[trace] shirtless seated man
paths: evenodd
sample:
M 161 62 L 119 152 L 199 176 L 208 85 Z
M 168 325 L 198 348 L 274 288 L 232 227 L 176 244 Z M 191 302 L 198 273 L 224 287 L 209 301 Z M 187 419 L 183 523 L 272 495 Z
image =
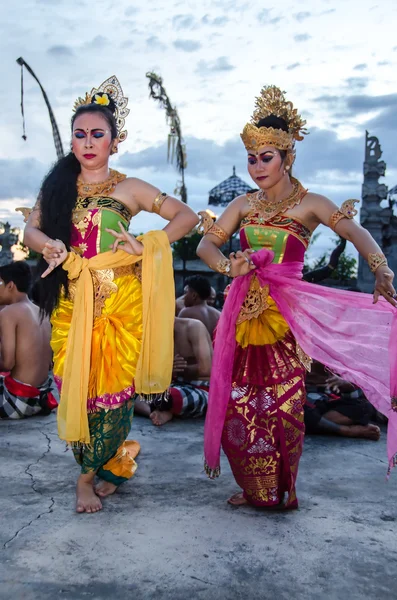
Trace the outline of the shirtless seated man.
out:
M 5 374 L 0 375 L 0 419 L 18 419 L 40 414 L 48 415 L 57 406 L 59 396 L 57 388 L 50 370 L 52 357 L 50 342 L 51 334 L 51 325 L 47 319 L 41 320 L 38 307 L 29 300 L 28 295 L 32 279 L 30 269 L 26 262 L 18 261 L 0 267 L 0 304 L 2 308 L 0 312 L 0 371 Z
M 187 318 L 196 319 L 202 322 L 206 327 L 212 339 L 212 337 L 221 313 L 213 307 L 208 305 L 207 300 L 211 299 L 211 287 L 207 278 L 198 275 L 187 277 L 185 286 L 184 303 L 185 307 L 179 313 L 179 318 Z
M 135 402 L 135 412 L 140 415 L 150 417 L 154 425 L 162 425 L 171 420 L 174 416 L 196 418 L 204 415 L 207 407 L 209 385 L 212 357 L 212 346 L 210 337 L 204 325 L 199 320 L 175 317 L 174 326 L 174 356 L 173 380 L 168 394 L 168 398 L 152 402 L 150 405 L 137 398 Z

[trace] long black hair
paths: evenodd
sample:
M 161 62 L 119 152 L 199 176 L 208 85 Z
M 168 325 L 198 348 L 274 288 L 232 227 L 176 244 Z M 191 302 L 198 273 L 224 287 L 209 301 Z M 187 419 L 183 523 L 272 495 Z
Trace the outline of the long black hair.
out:
M 81 169 L 80 163 L 71 151 L 53 166 L 43 181 L 39 195 L 40 203 L 40 230 L 51 238 L 62 240 L 69 252 L 72 226 L 72 212 L 75 206 L 77 198 L 77 179 Z M 63 288 L 67 297 L 68 293 L 68 281 L 66 271 L 59 266 L 43 279 L 39 278 L 37 293 L 41 314 L 50 316 L 58 303 L 60 294 Z M 110 128 L 112 140 L 116 139 L 118 134 L 116 121 L 113 113 L 115 106 L 111 98 L 109 106 L 90 104 L 79 107 L 71 119 L 71 130 L 77 117 L 87 113 L 98 113 L 104 117 Z M 41 258 L 38 265 L 38 273 L 39 277 L 49 265 Z

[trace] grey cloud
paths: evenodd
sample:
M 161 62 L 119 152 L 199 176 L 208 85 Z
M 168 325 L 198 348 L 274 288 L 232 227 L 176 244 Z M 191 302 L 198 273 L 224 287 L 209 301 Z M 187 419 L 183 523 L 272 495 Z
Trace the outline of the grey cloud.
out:
M 354 66 L 353 70 L 360 71 L 366 70 L 368 68 L 367 64 L 363 63 L 361 63 Z
M 340 96 L 334 95 L 328 95 L 324 94 L 313 99 L 314 102 L 319 103 L 325 104 L 329 105 L 335 103 L 340 100 Z
M 229 22 L 229 18 L 226 16 L 220 16 L 213 18 L 211 18 L 207 13 L 201 20 L 202 24 L 214 26 L 220 26 L 224 25 Z
M 177 40 L 173 42 L 173 44 L 177 49 L 180 49 L 186 52 L 192 52 L 196 51 L 201 48 L 201 43 L 197 41 L 193 40 Z
M 56 58 L 67 58 L 73 56 L 74 54 L 73 50 L 68 46 L 64 45 L 56 45 L 51 47 L 47 49 L 47 54 Z
M 195 71 L 199 74 L 204 75 L 217 72 L 228 71 L 233 70 L 235 67 L 230 63 L 228 58 L 224 56 L 218 58 L 214 61 L 208 61 L 200 60 Z
M 230 176 L 232 173 L 232 167 L 235 163 L 238 171 L 246 173 L 246 157 L 243 145 L 237 137 L 227 142 L 222 146 L 211 140 L 193 138 L 188 136 L 185 140 L 187 149 L 188 163 L 187 173 L 191 176 L 199 176 L 208 177 L 216 182 L 222 178 L 225 171 L 230 170 Z M 167 147 L 165 142 L 161 145 L 156 147 L 152 147 L 137 153 L 126 153 L 120 157 L 119 163 L 122 167 L 134 170 L 141 168 L 150 167 L 156 170 L 164 170 L 167 160 Z
M 312 13 L 306 11 L 302 11 L 294 14 L 293 17 L 300 22 L 301 22 L 310 17 L 311 17 Z
M 0 198 L 4 200 L 12 198 L 23 198 L 32 199 L 36 197 L 42 180 L 48 168 L 44 164 L 33 158 L 27 159 L 0 159 L 0 179 L 3 183 L 0 187 Z
M 273 9 L 263 9 L 258 15 L 258 19 L 261 23 L 266 24 L 276 24 L 282 20 L 283 18 L 282 16 L 272 17 L 271 16 Z
M 195 19 L 193 15 L 185 14 L 186 15 L 180 14 L 173 17 L 172 22 L 173 27 L 177 30 L 189 29 L 193 29 L 197 27 L 197 24 Z
M 271 24 L 276 24 L 282 21 L 283 19 L 283 17 L 279 16 L 280 17 L 275 17 L 269 20 L 268 22 Z
M 391 62 L 386 60 L 382 61 L 380 61 L 376 64 L 379 66 L 384 66 L 391 65 Z
M 120 44 L 120 48 L 129 48 L 133 46 L 134 46 L 134 42 L 131 40 L 125 40 Z
M 303 42 L 308 40 L 311 39 L 312 36 L 306 33 L 304 34 L 298 34 L 294 36 L 294 40 L 297 42 Z
M 334 8 L 329 9 L 325 10 L 320 13 L 321 16 L 324 15 L 330 14 L 337 11 L 336 10 L 335 8 Z
M 150 36 L 146 41 L 146 45 L 156 50 L 163 50 L 167 47 L 158 36 Z
M 357 112 L 368 112 L 379 109 L 392 109 L 397 110 L 397 92 L 396 94 L 392 94 L 376 96 L 360 95 L 354 95 L 347 98 L 347 107 L 351 110 Z
M 287 66 L 287 70 L 293 70 L 299 67 L 300 65 L 301 67 L 301 63 L 297 62 Z
M 362 172 L 363 152 L 363 143 L 364 131 L 362 137 L 340 140 L 334 131 L 313 128 L 302 143 L 297 144 L 297 162 L 296 167 L 298 175 L 304 180 L 314 179 L 321 173 L 337 171 L 343 174 L 346 182 L 351 179 L 351 172 Z M 187 173 L 191 176 L 201 176 L 210 178 L 218 183 L 235 164 L 239 175 L 244 178 L 246 171 L 246 152 L 238 136 L 221 145 L 211 140 L 199 139 L 192 137 L 185 138 L 186 143 L 188 162 Z M 164 170 L 167 163 L 167 147 L 165 141 L 162 145 L 136 153 L 126 153 L 121 156 L 118 164 L 133 171 L 142 168 L 151 168 L 158 172 Z
M 126 17 L 131 16 L 137 14 L 140 10 L 140 8 L 131 6 L 127 8 L 124 13 Z
M 360 89 L 366 88 L 369 82 L 369 78 L 367 77 L 350 77 L 345 80 L 345 81 L 349 88 Z
M 101 49 L 109 44 L 109 40 L 105 36 L 99 35 L 98 35 L 84 45 L 84 48 L 96 50 L 97 49 Z
M 271 10 L 273 9 L 263 9 L 258 15 L 258 20 L 263 23 L 267 21 L 268 18 L 270 18 Z
M 314 98 L 314 102 L 326 105 L 328 109 L 333 111 L 333 117 L 341 119 L 353 116 L 359 113 L 363 114 L 378 110 L 384 111 L 388 111 L 397 117 L 397 94 L 391 94 L 379 96 L 372 96 L 361 94 L 355 94 L 350 96 L 342 95 L 324 95 Z

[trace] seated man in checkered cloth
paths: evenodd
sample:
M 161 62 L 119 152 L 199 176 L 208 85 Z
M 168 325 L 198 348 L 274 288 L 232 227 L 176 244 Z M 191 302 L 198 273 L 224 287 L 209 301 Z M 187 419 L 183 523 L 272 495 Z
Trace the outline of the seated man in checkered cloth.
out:
M 191 418 L 201 417 L 205 414 L 207 406 L 212 357 L 212 346 L 210 337 L 206 327 L 202 322 L 194 319 L 176 317 L 174 323 L 174 357 L 173 380 L 166 398 L 162 397 L 154 401 L 149 405 L 138 399 L 135 402 L 135 413 L 150 417 L 154 425 L 163 425 L 174 417 Z
M 49 371 L 51 364 L 52 354 L 50 345 L 51 327 L 47 319 L 41 320 L 38 307 L 31 302 L 28 296 L 32 278 L 29 266 L 23 261 L 18 261 L 0 267 L 0 373 L 0 419 L 18 419 L 39 414 L 48 414 L 57 406 L 58 392 L 53 377 Z

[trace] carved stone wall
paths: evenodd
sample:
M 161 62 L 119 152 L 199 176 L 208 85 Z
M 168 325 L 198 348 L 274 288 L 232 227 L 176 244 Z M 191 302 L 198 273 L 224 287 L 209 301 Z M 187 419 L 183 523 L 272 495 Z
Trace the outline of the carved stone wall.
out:
M 369 231 L 386 255 L 390 254 L 391 248 L 388 242 L 392 236 L 391 232 L 392 212 L 390 207 L 381 208 L 381 201 L 387 198 L 388 189 L 385 184 L 379 183 L 379 179 L 385 175 L 386 167 L 386 163 L 381 160 L 382 152 L 378 139 L 373 136 L 369 136 L 367 131 L 366 133 L 365 159 L 364 166 L 364 180 L 362 188 L 362 202 L 360 214 L 360 219 L 361 225 Z M 358 286 L 361 291 L 369 293 L 373 292 L 374 282 L 374 277 L 370 270 L 366 261 L 360 256 L 359 260 L 358 277 Z

